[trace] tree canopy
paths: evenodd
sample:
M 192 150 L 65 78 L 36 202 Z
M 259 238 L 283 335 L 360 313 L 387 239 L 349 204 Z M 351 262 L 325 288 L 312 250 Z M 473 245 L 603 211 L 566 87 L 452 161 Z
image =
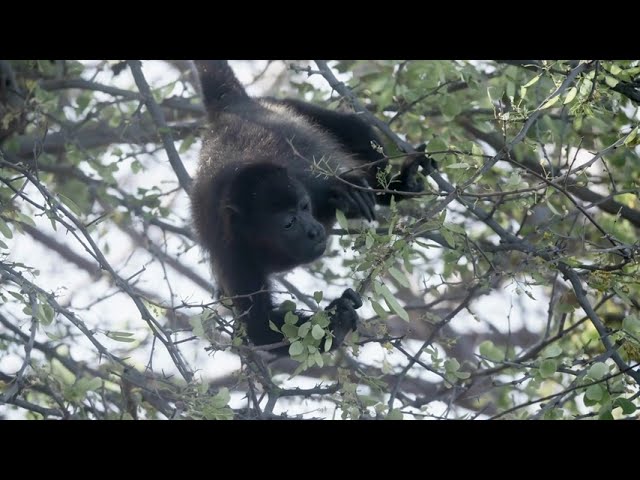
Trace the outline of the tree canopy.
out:
M 288 357 L 278 359 L 236 336 L 230 300 L 221 296 L 207 261 L 192 232 L 188 193 L 206 123 L 193 67 L 190 61 L 0 61 L 0 418 L 148 419 L 153 418 L 234 419 L 316 418 L 369 419 L 513 419 L 634 418 L 640 405 L 640 242 L 640 61 L 555 61 L 533 60 L 469 61 L 236 61 L 230 63 L 251 94 L 298 97 L 330 108 L 354 111 L 381 132 L 391 174 L 422 143 L 439 168 L 425 179 L 426 190 L 408 201 L 380 208 L 377 222 L 338 218 L 327 253 L 320 260 L 275 278 L 276 299 L 287 307 L 316 313 L 349 286 L 363 294 L 360 325 L 340 350 L 326 354 L 315 347 L 321 315 L 301 325 L 292 313 L 282 330 L 291 345 Z

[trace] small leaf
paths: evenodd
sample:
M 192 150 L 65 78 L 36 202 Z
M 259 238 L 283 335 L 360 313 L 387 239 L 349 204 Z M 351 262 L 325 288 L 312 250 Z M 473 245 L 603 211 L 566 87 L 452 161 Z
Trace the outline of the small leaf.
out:
M 375 242 L 373 237 L 371 234 L 367 234 L 365 237 L 365 246 L 367 250 L 372 248 L 371 247 L 374 245 L 374 241 Z
M 524 85 L 522 86 L 526 88 L 527 88 L 533 85 L 540 80 L 541 76 L 541 73 L 533 78 L 527 83 Z
M 341 228 L 348 231 L 348 222 L 343 212 L 339 210 L 336 210 L 336 218 Z
M 287 338 L 293 339 L 298 337 L 298 333 L 299 329 L 295 325 L 289 324 L 284 324 L 281 329 L 282 334 Z
M 631 130 L 631 131 L 625 139 L 624 141 L 624 145 L 628 145 L 631 144 L 637 135 L 638 131 L 638 127 L 635 128 Z
M 548 378 L 552 376 L 556 373 L 557 369 L 557 362 L 552 359 L 547 359 L 541 362 L 539 369 L 542 378 Z
M 554 358 L 562 354 L 562 349 L 559 345 L 555 344 L 551 344 L 544 352 L 543 357 L 546 358 Z
M 317 351 L 314 354 L 313 359 L 314 357 L 315 362 L 318 366 L 322 368 L 324 365 L 324 361 L 321 353 Z
M 303 344 L 299 341 L 295 341 L 297 342 L 292 343 L 290 347 L 289 348 L 289 355 L 293 357 L 294 356 L 302 354 L 305 349 Z
M 606 77 L 605 75 L 605 82 L 609 87 L 614 88 L 619 82 L 619 80 L 611 76 L 607 75 Z
M 228 403 L 230 399 L 230 395 L 229 391 L 227 387 L 223 387 L 211 400 L 211 405 L 215 408 L 221 408 L 225 407 Z
M 95 391 L 98 389 L 102 386 L 102 379 L 98 377 L 90 379 L 85 386 L 87 391 Z
M 540 108 L 540 110 L 544 109 L 549 108 L 555 104 L 560 98 L 560 96 L 558 94 L 543 104 Z
M 269 321 L 269 326 L 272 331 L 279 333 L 281 333 L 277 326 L 270 320 Z
M 77 216 L 81 216 L 83 212 L 80 208 L 74 201 L 58 192 L 58 196 L 60 197 L 61 202 L 65 205 Z
M 5 237 L 9 239 L 13 238 L 13 234 L 11 230 L 4 220 L 0 217 L 0 233 Z
M 608 372 L 608 368 L 605 363 L 601 362 L 597 362 L 590 367 L 587 374 L 590 377 L 595 380 L 599 380 L 603 378 Z
M 388 313 L 381 304 L 374 300 L 371 300 L 371 305 L 376 314 L 382 319 L 384 320 L 384 319 L 388 318 Z
M 585 396 L 590 400 L 594 401 L 598 402 L 597 401 L 601 400 L 603 396 L 603 392 L 601 386 L 596 384 L 597 385 L 591 385 L 591 386 L 587 388 Z
M 573 101 L 576 96 L 578 91 L 577 87 L 572 87 L 567 93 L 565 99 L 563 102 L 564 106 L 572 101 Z
M 488 340 L 482 342 L 479 346 L 479 351 L 482 356 L 493 362 L 499 362 L 504 360 L 504 354 L 494 345 L 492 341 Z
M 385 420 L 403 420 L 403 415 L 401 411 L 397 409 L 391 409 L 385 418 Z
M 315 303 L 319 303 L 322 301 L 323 297 L 323 292 L 321 291 L 315 291 L 313 295 L 314 299 L 317 302 Z
M 400 305 L 386 285 L 381 284 L 380 289 L 383 297 L 389 308 L 393 311 L 402 319 L 407 322 L 410 322 L 409 316 L 406 310 Z
M 311 322 L 307 321 L 308 322 L 303 323 L 298 329 L 297 335 L 302 338 L 306 337 L 308 333 L 311 328 Z
M 325 333 L 324 329 L 318 325 L 314 325 L 311 334 L 312 332 L 312 337 L 317 340 L 319 340 L 324 337 Z
M 54 317 L 55 312 L 53 308 L 48 304 L 41 304 L 44 316 L 44 322 L 41 322 L 45 325 L 50 325 Z
M 283 301 L 280 307 L 281 311 L 295 311 L 296 307 L 296 303 L 290 300 L 287 300 Z
M 285 323 L 291 325 L 295 325 L 298 321 L 299 319 L 300 318 L 291 311 L 287 311 L 285 315 L 284 320 Z
M 388 270 L 389 274 L 400 283 L 403 287 L 408 288 L 410 287 L 409 281 L 406 277 L 403 272 L 394 267 L 390 267 Z
M 327 337 L 325 340 L 324 351 L 327 352 L 331 349 L 333 339 L 331 336 L 327 336 Z
M 454 358 L 445 360 L 444 365 L 445 369 L 447 373 L 454 373 L 458 371 L 460 367 L 460 365 L 457 359 Z
M 440 230 L 440 232 L 444 239 L 451 248 L 455 248 L 455 240 L 451 231 L 445 228 L 444 228 Z
M 629 400 L 625 398 L 619 397 L 614 402 L 614 406 L 618 406 L 622 408 L 623 413 L 626 415 L 632 414 L 636 411 L 637 407 Z
M 453 169 L 469 169 L 470 167 L 470 165 L 468 163 L 464 162 L 457 162 L 459 163 L 454 163 L 446 166 L 446 168 Z

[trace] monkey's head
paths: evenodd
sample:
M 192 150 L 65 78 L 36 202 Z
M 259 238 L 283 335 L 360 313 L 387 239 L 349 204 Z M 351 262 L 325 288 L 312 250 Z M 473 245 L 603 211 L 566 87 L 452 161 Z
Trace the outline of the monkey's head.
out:
M 233 180 L 230 190 L 228 211 L 233 239 L 243 244 L 246 252 L 253 256 L 253 261 L 258 264 L 268 273 L 286 270 L 317 259 L 324 253 L 327 237 L 323 225 L 316 220 L 312 214 L 311 200 L 304 186 L 297 180 L 289 175 L 286 168 L 268 163 L 255 163 L 240 168 Z

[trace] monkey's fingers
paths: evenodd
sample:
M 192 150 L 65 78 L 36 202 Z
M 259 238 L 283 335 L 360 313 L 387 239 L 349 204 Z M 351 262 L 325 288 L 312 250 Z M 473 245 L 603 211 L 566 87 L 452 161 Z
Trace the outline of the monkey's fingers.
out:
M 371 221 L 375 220 L 375 214 L 372 206 L 368 204 L 365 195 L 362 193 L 367 193 L 359 190 L 353 190 L 348 193 L 349 197 L 357 204 L 358 210 L 367 220 Z
M 350 301 L 352 304 L 354 309 L 360 308 L 363 304 L 362 300 L 360 295 L 352 289 L 350 288 L 345 290 L 340 298 Z

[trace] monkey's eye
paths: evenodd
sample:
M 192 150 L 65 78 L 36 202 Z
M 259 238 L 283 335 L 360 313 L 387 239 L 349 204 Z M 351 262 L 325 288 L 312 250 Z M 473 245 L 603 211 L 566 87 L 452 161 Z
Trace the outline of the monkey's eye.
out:
M 301 210 L 304 211 L 308 211 L 310 208 L 310 203 L 307 201 L 301 205 Z
M 286 222 L 284 226 L 284 227 L 286 230 L 290 229 L 294 225 L 296 221 L 296 217 L 294 216 L 290 216 Z

